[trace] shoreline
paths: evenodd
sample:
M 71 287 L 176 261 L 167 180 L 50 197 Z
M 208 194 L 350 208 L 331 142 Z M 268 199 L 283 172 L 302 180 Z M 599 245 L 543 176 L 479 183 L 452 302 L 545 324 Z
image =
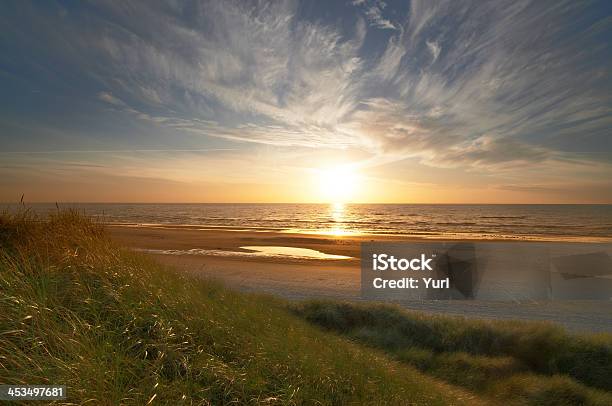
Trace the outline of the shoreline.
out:
M 457 233 L 437 234 L 430 234 L 424 233 L 420 234 L 369 232 L 361 232 L 325 230 L 295 229 L 260 227 L 243 227 L 208 225 L 147 223 L 116 222 L 106 223 L 101 224 L 106 227 L 119 227 L 143 229 L 188 230 L 208 232 L 249 233 L 255 233 L 284 236 L 297 236 L 317 238 L 348 239 L 353 239 L 361 241 L 367 240 L 404 241 L 430 241 L 443 242 L 448 241 L 491 242 L 556 242 L 579 243 L 612 243 L 612 237 L 590 236 L 538 235 L 526 235 L 522 234 L 510 235 Z

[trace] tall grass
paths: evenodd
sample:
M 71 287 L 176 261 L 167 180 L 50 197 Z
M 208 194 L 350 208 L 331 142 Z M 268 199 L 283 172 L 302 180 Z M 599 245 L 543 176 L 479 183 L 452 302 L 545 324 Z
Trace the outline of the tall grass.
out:
M 314 301 L 292 306 L 295 313 L 311 322 L 349 337 L 354 341 L 385 351 L 400 361 L 416 367 L 422 371 L 451 383 L 460 385 L 489 397 L 533 404 L 612 404 L 612 337 L 608 335 L 570 335 L 560 328 L 549 324 L 512 321 L 478 321 L 410 312 L 391 305 L 364 305 L 323 301 Z
M 6 384 L 64 384 L 68 386 L 67 404 L 352 404 L 514 404 L 555 405 L 612 404 L 612 338 L 606 336 L 571 335 L 556 327 L 535 323 L 470 321 L 405 311 L 392 306 L 361 305 L 332 302 L 289 303 L 272 297 L 234 292 L 214 282 L 193 279 L 155 263 L 144 256 L 120 249 L 108 239 L 102 226 L 72 211 L 61 211 L 43 220 L 26 211 L 12 215 L 0 215 L 0 382 Z
M 43 220 L 26 212 L 0 216 L 0 381 L 4 384 L 64 384 L 68 389 L 67 404 L 299 404 L 477 404 L 485 402 L 470 392 L 419 372 L 413 367 L 391 359 L 383 352 L 354 343 L 336 334 L 319 329 L 287 310 L 288 303 L 271 297 L 240 294 L 212 282 L 191 279 L 152 262 L 145 257 L 118 248 L 106 237 L 103 227 L 75 212 L 61 211 Z

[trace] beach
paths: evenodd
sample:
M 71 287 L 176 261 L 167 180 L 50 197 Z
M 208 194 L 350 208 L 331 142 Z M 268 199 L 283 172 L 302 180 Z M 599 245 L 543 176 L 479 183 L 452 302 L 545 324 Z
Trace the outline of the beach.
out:
M 294 300 L 318 298 L 352 301 L 361 301 L 360 282 L 360 243 L 371 241 L 423 241 L 422 239 L 399 236 L 344 235 L 339 236 L 269 231 L 213 229 L 195 226 L 165 226 L 120 225 L 114 224 L 106 226 L 114 240 L 126 247 L 147 253 L 157 261 L 201 278 L 218 280 L 229 286 L 244 291 L 266 293 Z M 406 308 L 430 313 L 489 319 L 507 319 L 548 321 L 562 325 L 572 331 L 612 332 L 612 301 L 552 301 L 518 300 L 496 301 L 468 300 L 401 300 L 394 302 Z M 321 253 L 350 257 L 343 259 L 325 259 L 288 255 L 260 255 L 243 247 L 290 247 L 315 250 Z

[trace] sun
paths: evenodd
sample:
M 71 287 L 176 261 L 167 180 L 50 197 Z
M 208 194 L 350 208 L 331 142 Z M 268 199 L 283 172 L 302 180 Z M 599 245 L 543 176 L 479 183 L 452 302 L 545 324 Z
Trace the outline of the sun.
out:
M 336 166 L 317 171 L 318 173 L 318 181 L 322 200 L 332 203 L 345 203 L 353 199 L 357 190 L 359 181 L 359 177 L 355 170 L 349 166 Z

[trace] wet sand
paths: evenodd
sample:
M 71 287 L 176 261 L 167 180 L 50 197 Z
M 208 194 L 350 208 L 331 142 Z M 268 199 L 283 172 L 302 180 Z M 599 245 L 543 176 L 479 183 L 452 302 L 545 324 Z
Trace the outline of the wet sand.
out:
M 359 258 L 361 242 L 387 240 L 407 241 L 406 237 L 392 236 L 335 236 L 272 232 L 213 230 L 196 227 L 173 227 L 123 226 L 107 226 L 113 238 L 125 247 L 141 250 L 186 250 L 195 249 L 244 253 L 250 252 L 239 247 L 248 246 L 279 246 L 314 249 L 329 254 L 348 256 L 352 259 L 331 260 L 256 256 L 208 255 L 173 255 L 154 253 L 148 253 L 158 261 L 202 278 L 221 280 L 227 285 L 241 290 L 268 293 L 291 299 L 324 298 L 349 301 L 360 300 L 360 267 Z M 612 331 L 612 301 L 565 301 L 517 302 L 412 300 L 398 302 L 401 306 L 420 311 L 478 318 L 550 321 L 563 325 L 573 331 Z

